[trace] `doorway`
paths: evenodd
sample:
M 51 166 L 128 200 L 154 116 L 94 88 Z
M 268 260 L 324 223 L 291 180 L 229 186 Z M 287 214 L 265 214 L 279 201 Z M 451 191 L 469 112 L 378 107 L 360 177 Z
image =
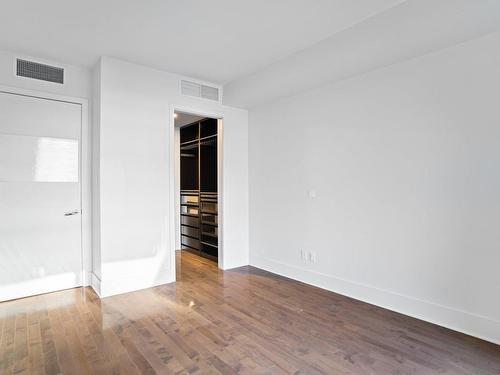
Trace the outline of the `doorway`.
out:
M 12 299 L 81 286 L 86 283 L 84 265 L 88 260 L 84 259 L 82 229 L 87 224 L 82 223 L 82 130 L 84 113 L 83 104 L 60 99 L 31 95 L 26 92 L 0 91 L 0 301 Z
M 174 111 L 176 157 L 176 187 L 175 191 L 176 199 L 176 260 L 178 272 L 182 264 L 182 255 L 187 253 L 213 262 L 218 265 L 222 254 L 221 250 L 220 205 L 221 196 L 220 181 L 220 167 L 221 159 L 220 146 L 221 120 L 214 117 L 200 115 L 182 111 Z

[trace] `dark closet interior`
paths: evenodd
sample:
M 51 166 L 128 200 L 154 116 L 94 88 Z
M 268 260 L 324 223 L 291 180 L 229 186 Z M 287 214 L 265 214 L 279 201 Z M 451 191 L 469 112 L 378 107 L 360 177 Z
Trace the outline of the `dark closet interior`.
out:
M 218 179 L 217 172 L 218 163 L 217 156 L 217 120 L 208 118 L 187 125 L 180 128 L 180 167 L 181 243 L 183 249 L 214 260 L 218 259 L 218 188 L 217 183 Z

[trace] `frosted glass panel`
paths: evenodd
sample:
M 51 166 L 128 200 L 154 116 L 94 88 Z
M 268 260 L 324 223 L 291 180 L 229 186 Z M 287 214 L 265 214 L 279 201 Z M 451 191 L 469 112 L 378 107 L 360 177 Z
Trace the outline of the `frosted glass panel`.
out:
M 79 182 L 79 148 L 78 141 L 73 139 L 68 139 L 26 136 L 0 134 L 0 181 L 7 182 Z

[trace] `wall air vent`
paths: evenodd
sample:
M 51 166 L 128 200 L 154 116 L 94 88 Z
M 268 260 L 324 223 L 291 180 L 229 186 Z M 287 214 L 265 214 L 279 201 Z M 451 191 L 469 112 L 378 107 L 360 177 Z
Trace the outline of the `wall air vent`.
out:
M 190 81 L 185 80 L 181 80 L 181 91 L 182 95 L 187 95 L 207 99 L 215 101 L 220 101 L 219 88 L 198 83 Z
M 30 61 L 19 59 L 17 59 L 16 70 L 16 75 L 21 77 L 25 77 L 45 81 L 62 84 L 64 83 L 64 69 L 62 68 L 47 65 Z

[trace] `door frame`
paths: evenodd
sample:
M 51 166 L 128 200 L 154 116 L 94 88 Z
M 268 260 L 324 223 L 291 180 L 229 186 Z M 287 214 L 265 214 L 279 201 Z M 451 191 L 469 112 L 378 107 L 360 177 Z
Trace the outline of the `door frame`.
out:
M 180 222 L 177 222 L 177 217 L 176 213 L 181 209 L 176 198 L 180 193 L 180 176 L 177 176 L 175 165 L 176 158 L 180 158 L 180 147 L 176 139 L 180 134 L 175 132 L 175 122 L 174 113 L 177 111 L 212 118 L 218 120 L 217 132 L 217 140 L 218 174 L 217 178 L 218 188 L 218 219 L 219 223 L 218 228 L 218 267 L 224 270 L 224 243 L 223 239 L 224 223 L 223 209 L 224 205 L 224 196 L 223 192 L 224 188 L 223 179 L 224 168 L 223 157 L 223 112 L 209 111 L 194 107 L 174 104 L 170 105 L 169 122 L 169 134 L 170 140 L 169 149 L 170 161 L 169 159 L 170 172 L 169 221 L 170 251 L 170 256 L 171 270 L 173 277 L 173 281 L 176 281 L 176 240 L 177 230 L 180 230 Z
M 91 227 L 91 152 L 89 118 L 89 105 L 87 99 L 22 88 L 0 85 L 0 92 L 9 94 L 68 103 L 80 105 L 81 109 L 80 150 L 80 169 L 79 173 L 80 183 L 80 194 L 81 234 L 81 261 L 82 267 L 81 274 L 82 286 L 89 286 L 92 268 L 92 253 L 91 242 L 92 238 Z

